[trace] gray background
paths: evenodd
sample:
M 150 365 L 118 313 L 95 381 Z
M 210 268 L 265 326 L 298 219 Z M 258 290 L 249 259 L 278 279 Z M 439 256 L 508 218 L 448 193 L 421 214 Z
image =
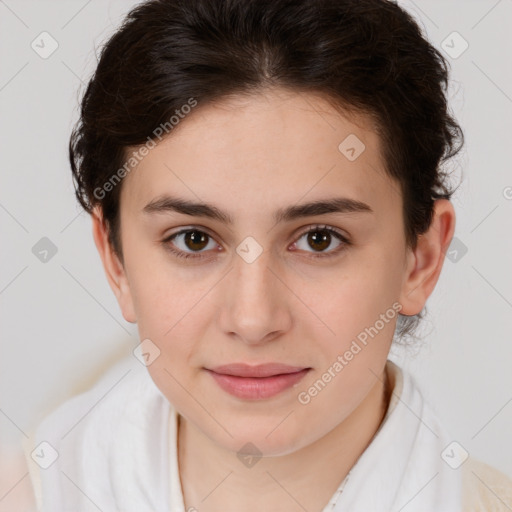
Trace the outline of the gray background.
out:
M 62 401 L 87 388 L 113 362 L 129 353 L 139 343 L 135 327 L 125 322 L 105 278 L 91 235 L 91 221 L 75 202 L 67 156 L 68 135 L 77 117 L 78 94 L 96 64 L 95 49 L 118 26 L 122 16 L 135 2 L 114 0 L 66 1 L 30 1 L 0 0 L 0 213 L 1 235 L 0 300 L 2 326 L 0 372 L 0 466 L 4 468 L 23 437 L 30 435 L 35 424 Z M 424 343 L 411 350 L 394 353 L 393 359 L 413 371 L 426 397 L 455 438 L 470 454 L 512 475 L 512 371 L 512 271 L 512 176 L 509 152 L 512 132 L 512 92 L 511 45 L 512 0 L 488 1 L 415 1 L 398 2 L 414 14 L 436 47 L 452 46 L 450 96 L 452 108 L 466 135 L 466 148 L 450 166 L 464 181 L 453 200 L 457 214 L 457 253 L 446 259 L 439 284 L 427 304 L 429 313 L 423 327 Z M 23 481 L 24 469 L 12 464 L 0 484 L 0 508 L 16 494 L 16 483 Z M 60 45 L 50 57 L 43 59 L 30 46 L 46 30 Z M 58 248 L 56 254 L 43 263 L 31 250 L 45 236 Z M 452 32 L 457 31 L 470 46 L 459 56 L 463 42 Z

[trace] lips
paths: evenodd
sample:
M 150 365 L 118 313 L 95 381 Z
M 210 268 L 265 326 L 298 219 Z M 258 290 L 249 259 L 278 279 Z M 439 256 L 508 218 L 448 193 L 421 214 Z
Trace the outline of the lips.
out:
M 222 390 L 240 399 L 251 400 L 259 400 L 269 398 L 279 394 L 297 385 L 312 368 L 308 368 L 285 365 L 277 363 L 270 363 L 254 366 L 250 366 L 243 363 L 236 363 L 234 364 L 218 366 L 212 369 L 205 368 Z
M 223 365 L 208 369 L 218 374 L 228 375 L 242 377 L 248 377 L 259 378 L 294 373 L 306 369 L 306 367 L 301 367 L 293 366 L 277 363 L 269 363 L 253 366 L 248 365 L 244 363 L 235 363 L 231 364 Z

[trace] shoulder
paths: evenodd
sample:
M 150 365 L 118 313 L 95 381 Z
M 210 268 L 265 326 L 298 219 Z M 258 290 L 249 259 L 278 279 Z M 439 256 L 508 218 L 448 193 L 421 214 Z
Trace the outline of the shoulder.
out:
M 512 479 L 504 473 L 493 467 L 477 459 L 470 457 L 466 461 L 462 466 L 462 479 L 464 506 L 463 510 L 470 512 L 506 512 L 512 510 Z
M 35 431 L 45 435 L 45 439 L 53 438 L 57 441 L 72 437 L 101 425 L 102 429 L 119 421 L 131 417 L 136 420 L 142 408 L 152 400 L 159 401 L 160 394 L 149 375 L 147 369 L 134 358 L 125 358 L 104 372 L 89 389 L 70 398 L 44 417 Z
M 159 440 L 165 440 L 169 403 L 154 384 L 146 367 L 133 357 L 124 359 L 109 369 L 86 391 L 67 400 L 46 416 L 35 428 L 31 437 L 23 445 L 38 505 L 47 504 L 45 510 L 65 510 L 79 509 L 79 502 L 71 495 L 69 480 L 83 490 L 89 488 L 92 495 L 101 487 L 97 482 L 108 481 L 112 478 L 112 463 L 122 468 L 130 462 L 126 453 L 130 452 L 134 464 L 152 463 L 155 456 L 147 451 Z M 107 503 L 107 492 L 104 497 L 98 495 L 98 502 Z M 162 447 L 154 445 L 153 452 Z M 125 450 L 128 445 L 132 450 Z
M 448 465 L 440 462 L 439 456 L 453 440 L 453 436 L 447 430 L 435 411 L 427 401 L 421 400 L 415 411 L 421 423 L 416 439 L 420 448 L 415 459 L 415 466 L 431 463 L 431 472 L 438 470 L 442 478 L 437 478 L 435 485 L 443 485 L 445 496 L 457 496 L 458 503 L 462 500 L 462 511 L 467 512 L 512 512 L 512 478 L 495 468 L 473 457 L 468 457 L 464 463 L 455 470 Z M 412 392 L 419 389 L 413 376 L 398 366 L 388 362 L 388 371 L 396 384 L 395 395 L 391 400 L 387 416 L 396 416 L 402 408 L 402 400 L 406 403 L 408 408 L 415 403 L 411 398 L 417 394 Z M 431 438 L 432 428 L 436 434 L 436 439 Z M 426 431 L 423 427 L 423 422 L 430 427 Z M 401 444 L 406 432 L 402 432 Z M 429 489 L 435 488 L 430 484 Z M 397 410 L 392 414 L 393 408 Z M 421 438 L 420 432 L 424 434 Z

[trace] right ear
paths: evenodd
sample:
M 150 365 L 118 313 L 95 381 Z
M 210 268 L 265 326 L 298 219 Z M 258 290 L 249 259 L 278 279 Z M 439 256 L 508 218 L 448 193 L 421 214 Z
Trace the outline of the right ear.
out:
M 108 238 L 108 228 L 103 218 L 102 211 L 99 206 L 95 206 L 91 212 L 93 237 L 98 251 L 101 258 L 106 276 L 110 286 L 116 297 L 125 320 L 131 323 L 136 323 L 136 319 L 130 287 L 123 265 L 111 245 Z

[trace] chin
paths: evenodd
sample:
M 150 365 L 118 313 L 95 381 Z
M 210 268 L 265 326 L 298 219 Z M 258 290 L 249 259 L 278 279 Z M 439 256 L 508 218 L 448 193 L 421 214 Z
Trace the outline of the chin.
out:
M 206 432 L 203 432 L 214 441 L 225 449 L 234 452 L 238 455 L 279 456 L 291 453 L 299 449 L 308 443 L 301 431 L 294 430 L 285 426 L 286 420 L 280 425 L 281 420 L 277 421 L 273 420 L 259 421 L 249 418 L 239 421 L 229 421 L 227 429 L 234 437 L 230 437 L 223 429 L 216 430 L 213 437 Z

